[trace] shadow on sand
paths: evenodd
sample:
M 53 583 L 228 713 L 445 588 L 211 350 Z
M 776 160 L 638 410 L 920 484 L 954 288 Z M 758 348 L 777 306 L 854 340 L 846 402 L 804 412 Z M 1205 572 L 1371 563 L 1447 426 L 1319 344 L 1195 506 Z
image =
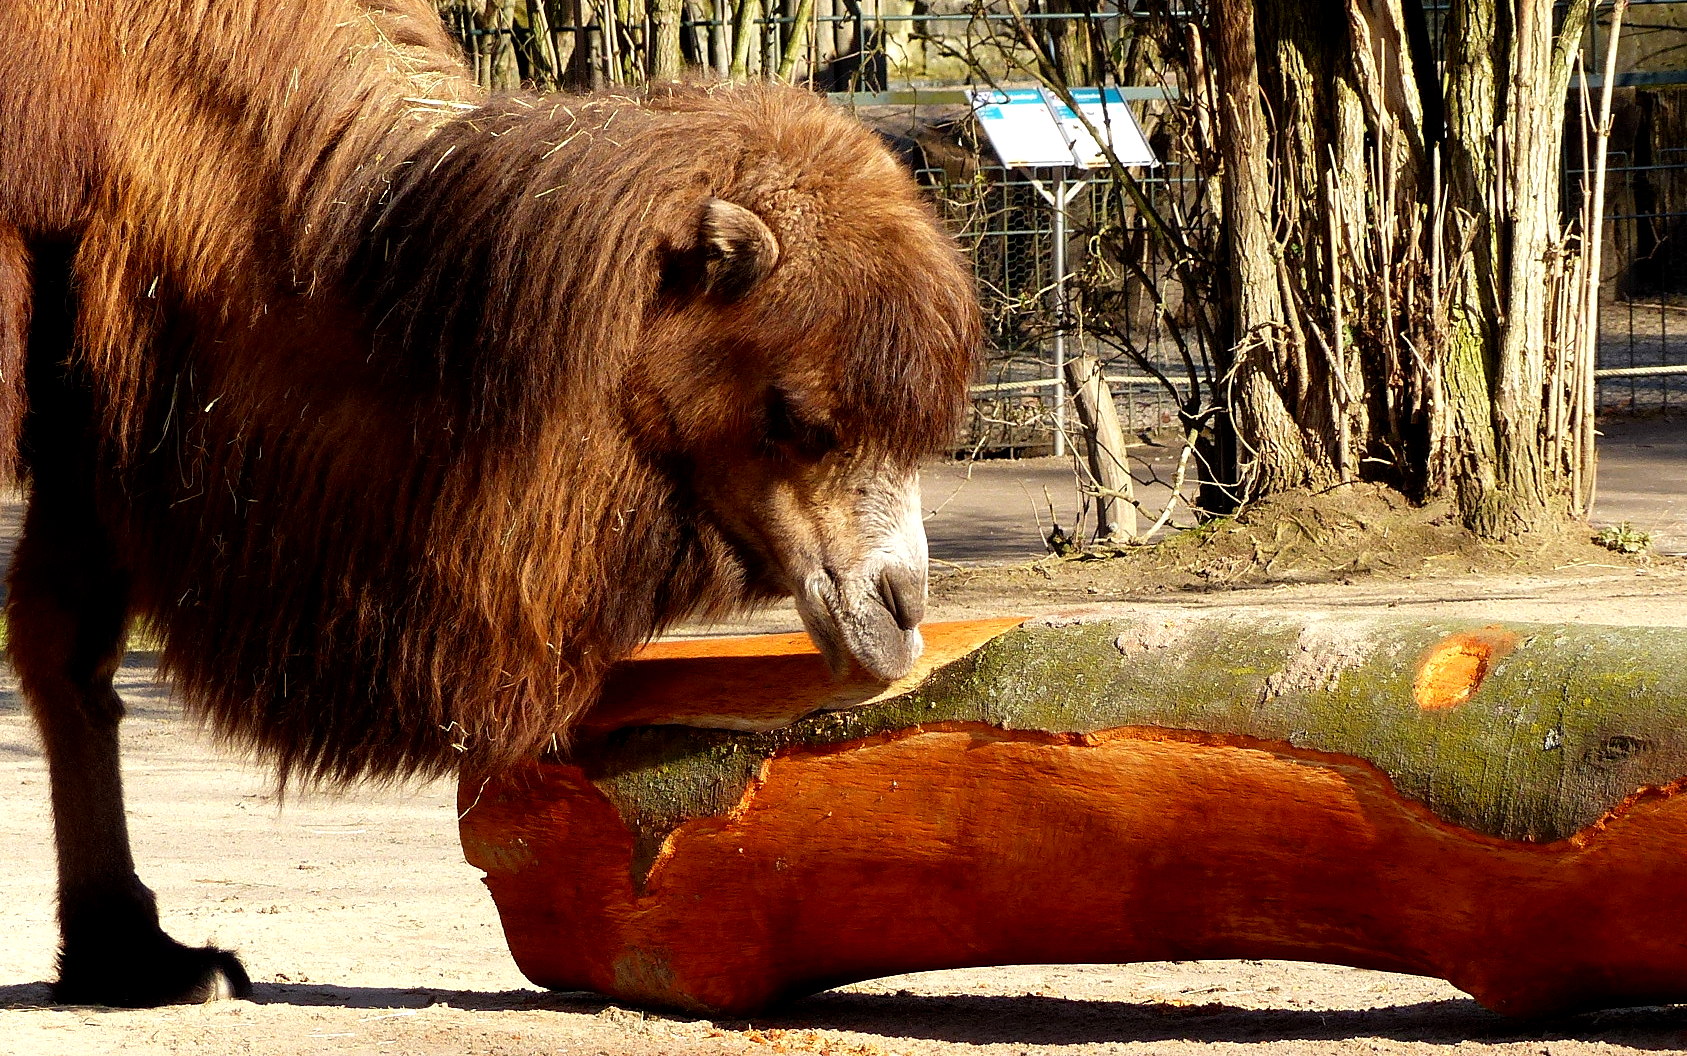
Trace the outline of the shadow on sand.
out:
M 842 1031 L 893 1039 L 914 1039 L 975 1045 L 1004 1044 L 1055 1046 L 1105 1042 L 1204 1042 L 1389 1040 L 1412 1043 L 1524 1043 L 1572 1039 L 1672 1052 L 1687 1050 L 1687 1005 L 1624 1009 L 1546 1020 L 1514 1020 L 1488 1012 L 1469 999 L 1450 999 L 1359 1010 L 1245 1009 L 1221 1004 L 1179 1005 L 1037 996 L 878 994 L 829 992 L 791 1003 L 751 1021 L 724 1019 L 715 1022 L 724 1029 L 771 1028 Z M 252 1000 L 256 1004 L 361 1009 L 396 1009 L 441 1006 L 475 1012 L 548 1011 L 634 1020 L 684 1018 L 630 1010 L 592 994 L 521 989 L 495 992 L 415 988 L 356 987 L 305 983 L 257 983 Z M 0 1009 L 53 1008 L 47 983 L 0 986 Z

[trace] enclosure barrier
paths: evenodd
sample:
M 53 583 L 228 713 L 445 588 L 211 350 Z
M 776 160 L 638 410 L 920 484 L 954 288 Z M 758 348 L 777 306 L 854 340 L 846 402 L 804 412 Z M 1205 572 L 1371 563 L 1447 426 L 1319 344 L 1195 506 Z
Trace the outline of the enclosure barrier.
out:
M 1687 629 L 1432 622 L 1387 617 L 1290 617 L 1132 610 L 1132 614 L 936 625 L 921 670 L 894 686 L 829 679 L 820 658 L 797 635 L 657 645 L 619 670 L 572 756 L 460 787 L 461 834 L 468 860 L 485 871 L 518 966 L 537 984 L 710 1014 L 748 1014 L 778 999 L 877 975 L 966 966 L 1234 957 L 1313 960 L 1443 977 L 1503 1013 L 1534 1014 L 1687 999 L 1687 925 L 1676 896 L 1687 884 Z

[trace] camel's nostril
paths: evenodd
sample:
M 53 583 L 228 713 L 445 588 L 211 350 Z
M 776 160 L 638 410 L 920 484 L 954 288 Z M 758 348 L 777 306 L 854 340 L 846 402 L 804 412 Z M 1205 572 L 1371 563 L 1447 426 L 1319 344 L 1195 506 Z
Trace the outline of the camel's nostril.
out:
M 925 603 L 923 577 L 906 569 L 885 569 L 878 578 L 878 591 L 882 603 L 902 630 L 913 630 L 923 620 Z

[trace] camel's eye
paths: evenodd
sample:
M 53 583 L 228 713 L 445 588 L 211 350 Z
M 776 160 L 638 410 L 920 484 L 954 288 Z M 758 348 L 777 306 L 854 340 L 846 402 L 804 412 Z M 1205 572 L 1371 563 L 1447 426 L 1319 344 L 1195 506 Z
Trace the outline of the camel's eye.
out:
M 791 398 L 777 387 L 769 390 L 767 399 L 765 432 L 767 444 L 779 453 L 809 459 L 819 459 L 834 450 L 838 443 L 836 435 L 831 428 L 823 424 L 806 420 L 798 413 Z

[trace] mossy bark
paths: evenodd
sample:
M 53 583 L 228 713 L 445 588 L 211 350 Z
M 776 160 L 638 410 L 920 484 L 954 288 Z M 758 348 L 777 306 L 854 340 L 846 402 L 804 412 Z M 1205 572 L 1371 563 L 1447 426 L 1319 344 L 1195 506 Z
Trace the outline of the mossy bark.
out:
M 765 760 L 781 753 L 811 751 L 936 723 L 976 723 L 1011 731 L 1084 735 L 1115 728 L 1145 726 L 1260 740 L 1365 760 L 1387 775 L 1402 793 L 1453 825 L 1496 838 L 1536 842 L 1563 839 L 1596 823 L 1635 791 L 1687 778 L 1687 629 L 1512 624 L 1469 640 L 1470 624 L 1368 618 L 1311 620 L 1167 614 L 1126 620 L 1040 621 L 1003 634 L 908 691 L 860 708 L 818 713 L 778 729 L 758 733 L 660 724 L 621 730 L 580 748 L 580 764 L 640 836 L 646 863 L 674 826 L 731 810 Z M 1495 655 L 1474 662 L 1470 696 L 1450 707 L 1425 706 L 1418 681 L 1436 652 L 1485 649 Z
M 1566 494 L 1573 467 L 1548 453 L 1558 449 L 1543 426 L 1550 362 L 1570 356 L 1549 326 L 1553 302 L 1566 279 L 1561 262 L 1570 252 L 1558 195 L 1561 143 L 1571 63 L 1591 11 L 1587 0 L 1576 0 L 1557 11 L 1545 0 L 1497 6 L 1490 0 L 1453 0 L 1448 13 L 1447 135 L 1444 153 L 1448 196 L 1442 253 L 1452 270 L 1446 309 L 1448 343 L 1441 358 L 1441 382 L 1451 404 L 1447 420 L 1455 428 L 1445 437 L 1464 523 L 1489 539 L 1521 536 L 1562 519 L 1569 506 Z M 1580 422 L 1567 422 L 1561 429 L 1579 430 Z

